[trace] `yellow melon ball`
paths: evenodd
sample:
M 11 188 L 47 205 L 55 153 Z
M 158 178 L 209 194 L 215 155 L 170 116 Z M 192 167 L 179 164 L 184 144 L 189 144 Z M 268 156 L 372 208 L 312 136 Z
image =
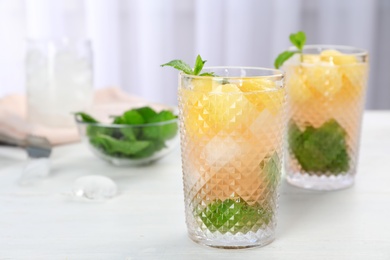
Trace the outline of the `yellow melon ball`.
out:
M 311 89 L 315 90 L 322 94 L 322 96 L 327 96 L 327 97 L 335 95 L 342 87 L 342 83 L 341 74 L 339 71 L 338 67 L 329 65 L 316 65 L 318 66 L 305 67 L 303 73 L 307 76 L 306 80 L 307 86 Z
M 367 81 L 368 73 L 368 64 L 366 63 L 357 63 L 352 65 L 344 66 L 340 67 L 340 73 L 349 80 L 351 84 L 355 86 L 357 88 L 362 88 L 366 85 Z
M 276 114 L 280 112 L 283 105 L 284 100 L 285 96 L 285 91 L 280 84 L 281 83 L 265 78 L 254 78 L 252 79 L 244 79 L 240 85 L 240 89 L 245 93 L 245 97 L 256 107 L 258 111 L 262 111 L 265 109 L 269 110 L 272 114 Z
M 303 68 L 300 66 L 291 66 L 287 68 L 287 73 L 286 86 L 288 95 L 292 102 L 297 102 L 302 103 L 311 98 L 312 97 L 312 93 L 311 92 L 306 84 L 306 75 L 303 74 Z
M 273 81 L 269 79 L 265 78 L 245 78 L 240 82 L 239 87 L 243 92 L 247 92 L 260 91 L 273 89 L 276 87 L 276 83 Z
M 209 93 L 212 89 L 212 80 L 205 78 L 206 79 L 199 78 L 195 78 L 186 83 L 187 85 L 179 87 L 179 102 L 181 107 L 183 119 L 184 127 L 187 134 L 189 138 L 193 139 L 193 138 L 197 139 L 206 133 L 210 131 L 210 127 L 209 127 L 211 119 L 210 119 L 208 110 L 210 106 Z

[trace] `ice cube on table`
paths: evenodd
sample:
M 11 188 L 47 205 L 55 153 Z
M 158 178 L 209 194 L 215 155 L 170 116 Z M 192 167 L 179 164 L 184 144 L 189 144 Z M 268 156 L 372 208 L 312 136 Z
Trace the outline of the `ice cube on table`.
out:
M 89 175 L 91 176 L 86 176 L 76 179 L 73 185 L 72 190 L 72 195 L 77 198 L 82 198 L 90 200 L 102 200 L 109 199 L 113 197 L 117 194 L 117 186 L 110 178 L 103 176 L 93 175 Z
M 22 185 L 31 185 L 49 176 L 50 172 L 50 159 L 48 158 L 33 158 L 35 159 L 30 159 L 29 161 L 24 168 L 22 172 L 22 174 L 19 180 L 19 184 Z

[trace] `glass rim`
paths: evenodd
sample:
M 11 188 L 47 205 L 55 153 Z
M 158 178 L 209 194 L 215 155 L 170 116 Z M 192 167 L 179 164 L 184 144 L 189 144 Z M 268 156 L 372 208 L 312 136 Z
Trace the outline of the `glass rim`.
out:
M 161 122 L 152 123 L 140 124 L 129 125 L 127 124 L 120 124 L 100 123 L 94 123 L 84 122 L 79 119 L 77 115 L 75 115 L 75 120 L 78 125 L 95 126 L 99 127 L 112 128 L 136 128 L 143 127 L 160 126 L 175 123 L 177 123 L 179 119 L 177 118 Z
M 320 54 L 320 50 L 322 49 L 326 49 L 345 50 L 351 51 L 351 53 L 341 53 L 344 55 L 348 55 L 352 56 L 361 57 L 368 56 L 368 51 L 364 49 L 352 46 L 344 45 L 321 44 L 312 44 L 310 45 L 306 45 L 303 47 L 303 51 L 308 50 L 318 50 L 318 54 Z M 293 46 L 289 46 L 288 50 L 297 50 L 297 47 Z M 305 54 L 305 53 L 304 51 L 303 54 Z M 308 53 L 306 53 L 306 54 L 310 54 Z
M 223 79 L 233 79 L 260 78 L 258 79 L 263 78 L 265 79 L 270 78 L 270 79 L 275 78 L 284 78 L 286 73 L 282 70 L 263 67 L 258 67 L 236 66 L 210 66 L 208 67 L 207 67 L 202 68 L 208 70 L 223 69 L 243 69 L 255 71 L 257 71 L 276 72 L 277 73 L 268 75 L 248 76 L 207 76 L 191 75 L 187 74 L 182 71 L 179 72 L 180 77 L 185 77 L 197 79 L 202 78 L 209 78 L 218 80 Z

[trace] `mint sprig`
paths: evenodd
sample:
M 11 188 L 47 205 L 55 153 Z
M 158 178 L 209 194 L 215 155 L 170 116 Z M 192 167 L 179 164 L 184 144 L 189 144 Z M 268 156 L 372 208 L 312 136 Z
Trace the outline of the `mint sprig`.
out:
M 291 58 L 294 54 L 298 53 L 302 53 L 304 45 L 305 45 L 306 41 L 306 36 L 304 32 L 300 31 L 294 34 L 290 34 L 289 38 L 291 43 L 299 50 L 295 51 L 285 51 L 278 55 L 278 56 L 275 60 L 274 64 L 275 68 L 279 69 L 283 64 L 286 61 Z M 302 57 L 301 55 L 301 59 L 302 61 Z
M 169 66 L 181 71 L 182 71 L 186 74 L 190 75 L 207 76 L 215 76 L 213 72 L 209 72 L 201 73 L 205 63 L 207 62 L 207 60 L 203 60 L 200 55 L 198 55 L 195 62 L 194 68 L 192 69 L 188 64 L 181 60 L 173 60 L 167 63 L 160 65 L 162 67 Z

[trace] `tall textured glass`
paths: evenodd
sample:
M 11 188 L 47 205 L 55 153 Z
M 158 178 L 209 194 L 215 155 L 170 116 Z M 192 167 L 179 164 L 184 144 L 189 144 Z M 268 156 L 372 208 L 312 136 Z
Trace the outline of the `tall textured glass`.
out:
M 364 104 L 368 72 L 368 57 L 366 51 L 350 47 L 313 45 L 304 47 L 303 54 L 297 54 L 284 67 L 286 74 L 286 85 L 289 96 L 288 147 L 288 157 L 286 161 L 288 183 L 304 188 L 320 190 L 334 190 L 348 187 L 353 184 L 357 163 L 362 113 Z
M 240 248 L 266 245 L 274 240 L 274 231 L 276 223 L 277 192 L 280 181 L 285 112 L 285 91 L 283 83 L 284 76 L 280 71 L 260 68 L 232 68 L 217 67 L 204 70 L 216 72 L 217 77 L 207 77 L 193 76 L 181 73 L 179 77 L 179 96 L 181 143 L 186 219 L 190 238 L 199 243 L 209 246 L 227 248 Z

